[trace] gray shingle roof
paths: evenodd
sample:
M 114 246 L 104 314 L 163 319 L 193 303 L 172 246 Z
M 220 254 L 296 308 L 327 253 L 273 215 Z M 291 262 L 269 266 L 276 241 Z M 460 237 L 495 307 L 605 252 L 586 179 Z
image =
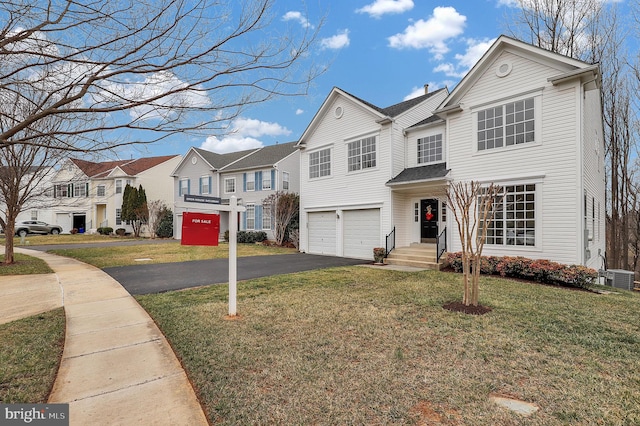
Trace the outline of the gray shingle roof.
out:
M 258 148 L 254 149 L 240 151 L 223 154 L 220 154 L 202 149 L 198 148 L 192 148 L 197 152 L 212 166 L 218 170 L 258 150 Z
M 291 142 L 287 143 L 271 145 L 263 147 L 246 157 L 223 168 L 223 172 L 263 167 L 271 167 L 276 163 L 297 150 L 296 146 L 297 142 Z
M 350 93 L 343 90 L 343 91 L 364 104 L 370 107 L 384 115 L 391 117 L 395 117 L 401 114 L 427 99 L 439 92 L 447 89 L 443 88 L 426 94 L 383 108 L 381 108 L 353 95 Z
M 395 177 L 387 182 L 386 185 L 392 185 L 429 180 L 440 178 L 444 178 L 448 173 L 450 169 L 446 169 L 446 163 L 435 164 L 405 169 Z

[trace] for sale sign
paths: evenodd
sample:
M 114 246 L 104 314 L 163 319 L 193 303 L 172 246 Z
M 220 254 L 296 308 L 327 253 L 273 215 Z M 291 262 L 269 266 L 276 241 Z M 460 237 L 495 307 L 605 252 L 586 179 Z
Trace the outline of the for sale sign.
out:
M 220 216 L 217 214 L 212 214 L 185 212 L 183 215 L 181 245 L 218 246 L 219 233 L 220 229 Z

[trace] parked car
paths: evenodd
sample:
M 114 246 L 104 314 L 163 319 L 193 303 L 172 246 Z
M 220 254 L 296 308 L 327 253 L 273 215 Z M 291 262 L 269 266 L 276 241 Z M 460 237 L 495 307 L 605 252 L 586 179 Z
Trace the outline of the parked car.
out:
M 62 228 L 58 225 L 51 225 L 41 221 L 23 221 L 16 224 L 16 235 L 23 237 L 30 233 L 37 234 L 59 234 L 62 232 Z

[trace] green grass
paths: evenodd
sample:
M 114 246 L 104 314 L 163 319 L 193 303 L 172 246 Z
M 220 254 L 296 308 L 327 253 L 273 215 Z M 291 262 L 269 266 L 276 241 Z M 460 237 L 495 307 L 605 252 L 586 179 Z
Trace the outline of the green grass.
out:
M 406 273 L 359 267 L 349 267 L 286 275 L 239 283 L 238 320 L 224 319 L 228 309 L 226 285 L 139 297 L 140 303 L 153 315 L 182 361 L 213 424 L 365 424 L 564 425 L 571 424 L 634 425 L 640 423 L 640 315 L 638 295 L 627 292 L 605 295 L 486 277 L 481 279 L 481 303 L 494 309 L 484 316 L 473 316 L 442 310 L 443 303 L 461 298 L 461 275 L 438 272 Z M 527 419 L 489 402 L 489 394 L 509 395 L 537 404 L 541 410 Z
M 53 273 L 53 270 L 48 266 L 46 262 L 38 258 L 33 257 L 16 253 L 14 256 L 14 263 L 9 265 L 4 264 L 5 257 L 4 253 L 0 255 L 0 276 L 15 275 L 44 274 Z
M 120 246 L 85 249 L 80 248 L 51 250 L 50 253 L 71 257 L 100 268 L 117 266 L 138 265 L 142 263 L 135 259 L 148 259 L 144 263 L 165 263 L 222 258 L 228 258 L 228 244 L 222 242 L 218 247 L 196 246 L 181 246 L 179 240 L 175 242 L 156 244 L 145 244 L 130 246 Z M 237 256 L 248 256 L 295 253 L 295 249 L 264 246 L 260 244 L 237 244 Z
M 105 236 L 98 234 L 69 234 L 47 235 L 29 234 L 25 239 L 25 244 L 21 244 L 21 237 L 14 237 L 14 245 L 16 246 L 28 248 L 28 246 L 37 245 L 70 244 L 76 244 L 100 242 L 112 242 L 124 240 L 132 240 L 133 238 L 129 237 Z M 4 245 L 6 236 L 3 234 L 0 238 L 0 244 Z
M 64 309 L 60 308 L 49 312 L 4 324 L 0 326 L 0 403 L 46 403 L 54 382 L 63 350 L 65 327 Z

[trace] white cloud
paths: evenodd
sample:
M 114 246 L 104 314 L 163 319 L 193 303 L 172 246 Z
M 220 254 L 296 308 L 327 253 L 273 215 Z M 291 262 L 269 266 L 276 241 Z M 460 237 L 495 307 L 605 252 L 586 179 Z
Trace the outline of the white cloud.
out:
M 295 113 L 296 115 L 300 115 L 304 113 L 304 110 L 300 109 L 297 109 Z
M 299 22 L 303 27 L 308 28 L 313 28 L 313 26 L 308 20 L 301 12 L 297 11 L 289 11 L 282 17 L 283 21 L 289 21 L 291 20 Z
M 230 136 L 226 136 L 220 139 L 214 136 L 209 136 L 203 144 L 199 147 L 202 149 L 222 154 L 232 152 L 262 147 L 263 146 L 262 142 L 256 139 L 248 137 L 239 137 L 235 135 Z
M 258 138 L 266 136 L 271 136 L 290 135 L 292 132 L 288 129 L 276 123 L 267 122 L 249 118 L 239 117 L 230 124 L 230 130 L 229 134 L 222 137 L 209 136 L 199 148 L 219 153 L 225 153 L 262 147 L 263 143 Z
M 414 6 L 413 0 L 375 0 L 374 2 L 361 8 L 356 10 L 357 13 L 366 13 L 375 18 L 379 18 L 385 14 L 396 14 L 405 12 L 411 10 Z
M 469 70 L 477 63 L 495 41 L 495 39 L 483 39 L 479 40 L 475 39 L 467 39 L 467 48 L 464 54 L 456 54 L 455 57 L 457 63 L 453 64 L 449 62 L 439 64 L 434 68 L 434 72 L 441 72 L 450 77 L 460 78 L 464 77 Z
M 428 20 L 420 20 L 406 28 L 404 32 L 395 35 L 388 38 L 390 47 L 397 48 L 412 48 L 419 49 L 426 48 L 436 55 L 436 59 L 441 59 L 445 53 L 449 51 L 446 41 L 463 33 L 466 21 L 466 17 L 460 14 L 452 7 L 435 7 L 433 14 Z
M 331 37 L 322 39 L 320 44 L 323 49 L 340 49 L 346 47 L 350 44 L 349 31 L 350 30 L 346 29 Z
M 404 101 L 412 99 L 421 96 L 425 94 L 425 90 L 424 86 L 420 86 L 422 87 L 414 87 L 412 88 L 410 93 L 404 97 Z M 440 84 L 433 82 L 429 82 L 428 85 L 429 93 L 439 89 L 441 86 Z

